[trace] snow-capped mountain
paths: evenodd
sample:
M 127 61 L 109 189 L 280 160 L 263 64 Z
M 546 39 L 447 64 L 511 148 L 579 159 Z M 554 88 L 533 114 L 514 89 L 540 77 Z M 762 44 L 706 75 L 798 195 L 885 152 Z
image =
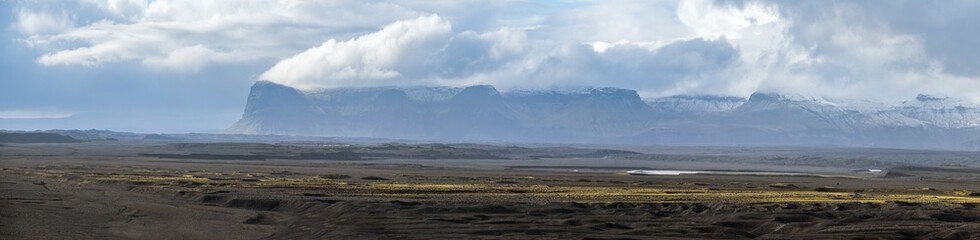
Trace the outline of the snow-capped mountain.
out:
M 972 146 L 969 142 L 980 138 L 980 107 L 965 100 L 922 95 L 899 104 L 889 104 L 860 100 L 845 100 L 766 93 L 756 93 L 747 98 L 720 96 L 676 96 L 643 100 L 635 91 L 615 88 L 590 88 L 571 91 L 523 91 L 499 92 L 494 87 L 485 85 L 462 88 L 431 87 L 335 89 L 306 92 L 262 80 L 253 86 L 243 117 L 227 131 L 235 133 L 399 138 L 410 139 L 468 140 L 586 143 L 770 145 L 831 145 L 951 149 Z
M 948 97 L 940 97 L 920 94 L 913 100 L 903 102 L 896 110 L 905 116 L 945 128 L 975 128 L 980 127 L 980 105 L 960 99 L 956 99 Z

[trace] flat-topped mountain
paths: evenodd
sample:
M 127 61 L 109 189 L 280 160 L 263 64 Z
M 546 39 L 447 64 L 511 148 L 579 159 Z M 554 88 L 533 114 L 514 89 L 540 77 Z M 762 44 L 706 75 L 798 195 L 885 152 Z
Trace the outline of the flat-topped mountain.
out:
M 603 88 L 572 92 L 553 91 L 500 93 L 494 87 L 484 85 L 461 88 L 388 88 L 334 89 L 306 92 L 270 82 L 260 81 L 253 86 L 242 119 L 229 128 L 227 132 L 254 134 L 313 135 L 352 137 L 370 137 L 423 139 L 584 142 L 632 135 L 650 127 L 649 119 L 654 115 L 652 109 L 632 90 Z
M 980 138 L 980 107 L 967 101 L 924 95 L 893 105 L 862 100 L 843 100 L 764 93 L 756 93 L 747 98 L 723 96 L 675 96 L 644 100 L 633 90 L 610 88 L 589 88 L 570 91 L 519 91 L 501 92 L 492 86 L 482 85 L 459 88 L 438 87 L 329 89 L 312 91 L 304 91 L 266 81 L 259 81 L 252 87 L 242 119 L 227 130 L 231 133 L 390 138 L 432 140 L 586 143 L 769 145 L 831 145 L 951 149 L 972 148 L 971 141 Z

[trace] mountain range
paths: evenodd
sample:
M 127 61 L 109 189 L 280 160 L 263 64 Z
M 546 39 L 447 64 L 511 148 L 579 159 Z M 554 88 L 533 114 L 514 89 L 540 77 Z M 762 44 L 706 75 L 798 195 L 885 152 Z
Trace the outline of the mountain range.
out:
M 258 81 L 252 86 L 242 118 L 226 131 L 231 133 L 345 137 L 363 137 L 430 140 L 527 142 L 698 145 L 813 145 L 977 150 L 980 140 L 980 105 L 963 100 L 926 95 L 898 103 L 888 104 L 862 100 L 845 100 L 764 93 L 756 93 L 747 98 L 723 96 L 676 96 L 644 100 L 633 90 L 610 88 L 588 88 L 558 91 L 513 91 L 502 93 L 492 86 L 482 85 L 459 88 L 437 87 L 328 89 L 312 91 L 305 91 L 266 81 Z

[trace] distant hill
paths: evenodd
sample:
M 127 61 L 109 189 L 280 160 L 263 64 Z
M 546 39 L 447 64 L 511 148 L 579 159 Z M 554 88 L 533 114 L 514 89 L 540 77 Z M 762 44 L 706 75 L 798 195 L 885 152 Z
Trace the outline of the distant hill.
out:
M 406 88 L 363 88 L 304 91 L 266 81 L 259 81 L 253 85 L 242 118 L 227 130 L 231 133 L 312 136 L 348 137 L 467 141 L 495 141 L 583 143 L 715 145 L 817 145 L 949 149 L 969 149 L 967 142 L 980 138 L 980 108 L 975 103 L 946 97 L 920 95 L 910 100 L 894 104 L 877 103 L 865 100 L 844 100 L 757 92 L 748 98 L 721 96 L 677 96 L 643 100 L 634 90 L 609 88 L 588 88 L 569 91 L 522 91 L 500 92 L 493 87 L 484 85 L 461 88 L 422 87 Z
M 0 143 L 68 143 L 81 142 L 78 140 L 67 136 L 51 133 L 27 132 L 0 132 Z

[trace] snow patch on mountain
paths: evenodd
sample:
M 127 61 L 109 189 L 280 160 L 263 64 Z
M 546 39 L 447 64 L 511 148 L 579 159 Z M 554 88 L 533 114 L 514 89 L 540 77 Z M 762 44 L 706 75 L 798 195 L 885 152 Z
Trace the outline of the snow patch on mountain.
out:
M 644 101 L 654 109 L 662 112 L 687 113 L 715 113 L 731 111 L 745 103 L 747 99 L 739 97 L 706 95 L 680 95 L 669 97 L 650 99 Z
M 980 127 L 980 104 L 963 99 L 920 94 L 913 100 L 905 101 L 895 109 L 904 115 L 945 128 L 976 128 Z

